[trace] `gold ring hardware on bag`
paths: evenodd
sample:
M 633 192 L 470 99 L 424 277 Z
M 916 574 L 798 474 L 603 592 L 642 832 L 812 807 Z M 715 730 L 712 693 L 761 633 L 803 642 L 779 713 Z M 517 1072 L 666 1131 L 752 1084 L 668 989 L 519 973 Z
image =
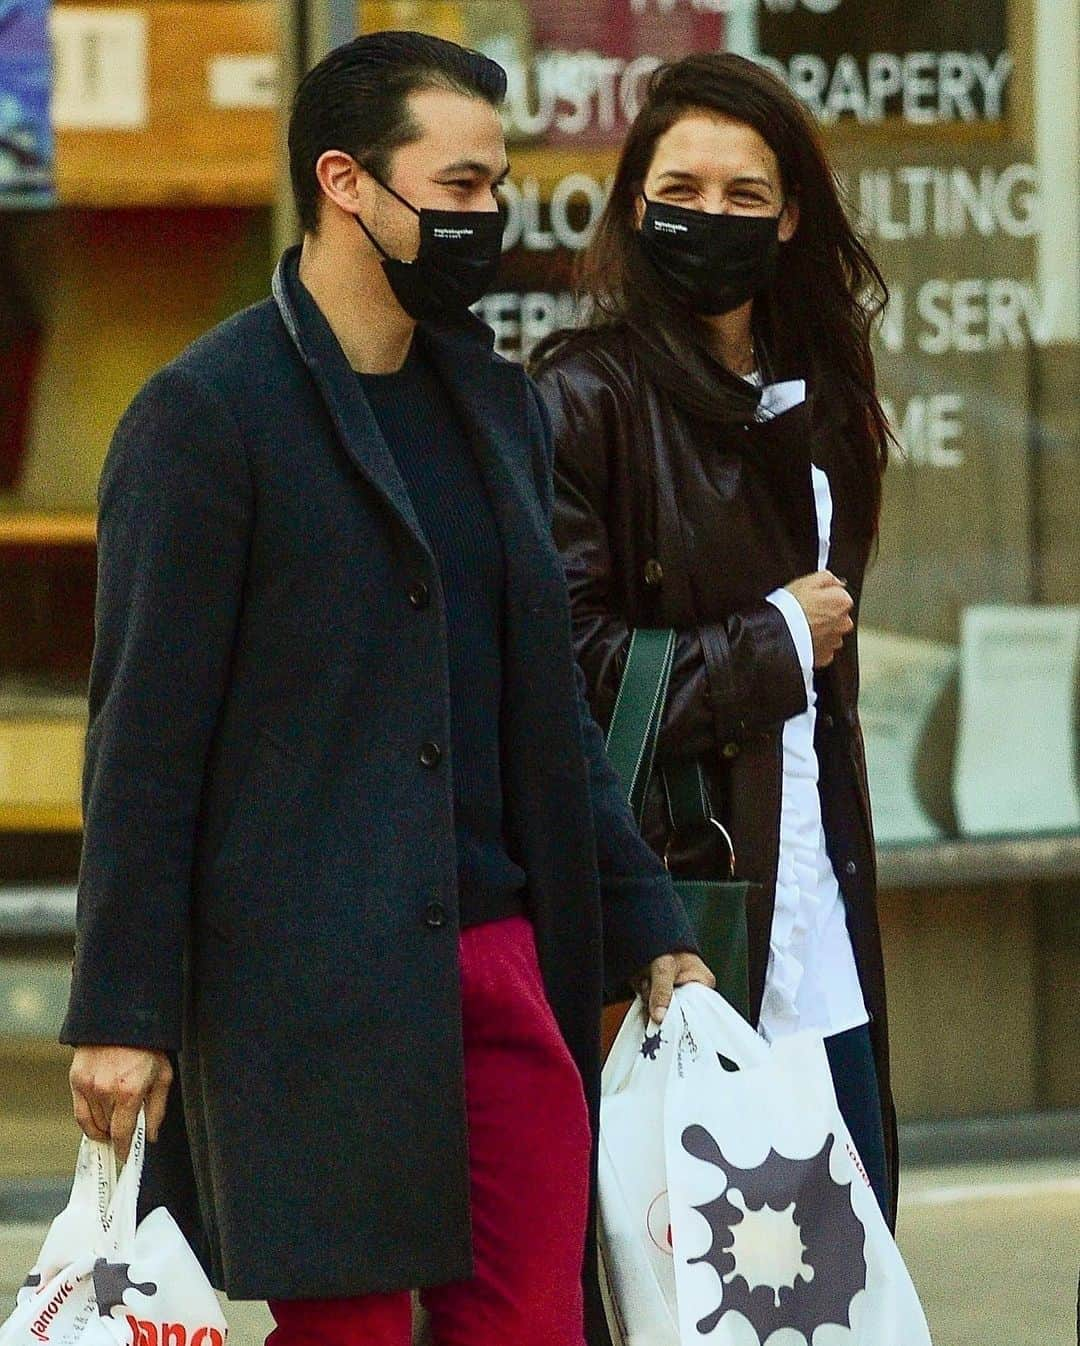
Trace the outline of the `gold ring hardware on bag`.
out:
M 729 877 L 734 878 L 736 865 L 734 847 L 730 833 L 720 821 L 710 815 L 707 822 L 719 831 L 727 844 L 729 859 Z M 675 840 L 675 834 L 668 838 L 663 857 L 663 863 L 666 870 L 670 872 L 669 855 Z
M 699 953 L 716 978 L 716 989 L 749 1023 L 749 940 L 746 910 L 749 883 L 734 879 L 735 857 L 730 833 L 713 815 L 702 761 L 683 762 L 655 770 L 655 747 L 667 698 L 676 638 L 674 629 L 634 628 L 607 737 L 608 757 L 618 776 L 636 821 L 641 826 L 649 784 L 655 779 L 664 798 L 671 838 L 709 835 L 710 826 L 720 832 L 728 848 L 730 876 L 682 880 L 672 875 L 671 884 L 682 905 Z M 664 865 L 669 866 L 671 845 L 664 853 Z

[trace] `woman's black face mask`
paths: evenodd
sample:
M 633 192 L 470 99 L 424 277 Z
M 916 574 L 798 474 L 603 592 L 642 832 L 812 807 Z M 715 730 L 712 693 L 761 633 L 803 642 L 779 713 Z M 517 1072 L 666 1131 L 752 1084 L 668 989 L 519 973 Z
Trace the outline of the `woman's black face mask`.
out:
M 672 295 L 698 315 L 715 316 L 737 309 L 770 285 L 774 276 L 779 249 L 779 217 L 708 213 L 645 199 L 646 208 L 638 235 L 643 252 L 671 289 Z
M 403 310 L 416 320 L 452 321 L 461 319 L 471 305 L 484 295 L 494 280 L 501 258 L 504 221 L 501 211 L 455 211 L 419 209 L 377 177 L 377 183 L 420 218 L 420 245 L 415 261 L 407 262 L 391 257 L 357 215 L 357 223 L 379 253 L 389 285 Z

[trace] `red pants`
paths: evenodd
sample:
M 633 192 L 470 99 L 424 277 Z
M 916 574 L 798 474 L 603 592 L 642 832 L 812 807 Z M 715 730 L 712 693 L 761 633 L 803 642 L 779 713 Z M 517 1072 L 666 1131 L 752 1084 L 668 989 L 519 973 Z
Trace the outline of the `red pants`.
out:
M 587 1215 L 590 1133 L 582 1083 L 544 994 L 531 925 L 524 917 L 513 917 L 462 931 L 460 950 L 474 1266 L 472 1279 L 421 1291 L 438 1346 L 583 1346 L 581 1276 Z M 277 1325 L 266 1346 L 410 1346 L 411 1300 L 407 1288 L 400 1293 L 362 1296 L 348 1299 L 271 1301 L 269 1306 Z

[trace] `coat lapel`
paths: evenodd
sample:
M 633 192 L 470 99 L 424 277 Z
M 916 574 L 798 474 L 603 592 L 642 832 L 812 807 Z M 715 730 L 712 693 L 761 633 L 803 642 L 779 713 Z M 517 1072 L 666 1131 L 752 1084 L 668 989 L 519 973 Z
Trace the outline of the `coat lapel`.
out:
M 493 356 L 489 331 L 478 321 L 459 328 L 420 327 L 417 334 L 456 407 L 473 445 L 505 548 L 508 600 L 526 601 L 551 558 L 543 545 L 549 533 L 532 477 L 532 448 L 527 418 L 525 381 L 520 371 Z M 381 493 L 402 522 L 430 554 L 430 548 L 391 451 L 331 328 L 297 274 L 298 249 L 284 254 L 273 280 L 274 296 L 289 334 L 320 390 L 342 444 L 357 469 Z
M 417 541 L 430 553 L 430 548 L 399 470 L 360 385 L 326 319 L 298 275 L 298 247 L 283 254 L 273 279 L 273 294 L 287 331 L 320 391 L 343 448 L 364 478 L 380 493 Z

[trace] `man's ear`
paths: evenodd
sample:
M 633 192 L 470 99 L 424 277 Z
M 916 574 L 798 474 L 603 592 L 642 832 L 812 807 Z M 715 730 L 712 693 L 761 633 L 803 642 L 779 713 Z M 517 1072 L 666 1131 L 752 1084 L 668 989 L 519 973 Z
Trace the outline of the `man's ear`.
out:
M 798 199 L 792 196 L 787 199 L 779 217 L 778 230 L 780 243 L 787 243 L 793 238 L 798 228 L 800 215 Z
M 315 170 L 317 180 L 322 191 L 328 199 L 347 213 L 355 214 L 358 206 L 362 203 L 363 180 L 365 176 L 353 158 L 342 151 L 328 150 L 319 157 Z

